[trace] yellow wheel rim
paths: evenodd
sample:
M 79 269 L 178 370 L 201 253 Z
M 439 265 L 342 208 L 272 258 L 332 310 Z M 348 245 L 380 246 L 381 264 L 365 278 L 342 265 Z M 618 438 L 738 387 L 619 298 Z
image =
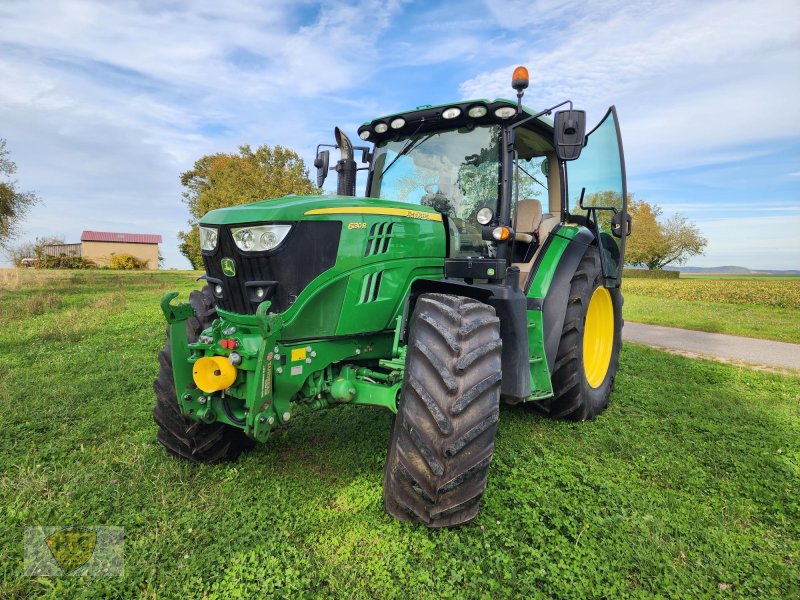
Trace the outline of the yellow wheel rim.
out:
M 586 316 L 583 340 L 583 357 L 584 371 L 587 381 L 592 388 L 598 388 L 604 381 L 609 368 L 614 342 L 614 314 L 611 296 L 608 290 L 602 286 L 595 289 L 590 300 Z

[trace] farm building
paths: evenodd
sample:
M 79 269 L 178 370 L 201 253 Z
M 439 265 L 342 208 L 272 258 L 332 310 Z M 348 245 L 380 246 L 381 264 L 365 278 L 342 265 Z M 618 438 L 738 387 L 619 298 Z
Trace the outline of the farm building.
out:
M 108 265 L 113 254 L 130 254 L 143 261 L 147 261 L 148 269 L 154 270 L 158 268 L 158 246 L 162 241 L 162 235 L 131 233 L 99 232 L 86 230 L 81 234 L 81 253 L 83 257 L 93 261 L 101 266 Z
M 77 244 L 60 244 L 43 246 L 44 255 L 55 256 L 81 256 L 94 262 L 99 266 L 109 266 L 112 255 L 129 254 L 147 263 L 147 269 L 154 270 L 158 268 L 159 245 L 162 241 L 162 236 L 157 234 L 102 232 L 85 230 L 81 236 L 81 242 Z

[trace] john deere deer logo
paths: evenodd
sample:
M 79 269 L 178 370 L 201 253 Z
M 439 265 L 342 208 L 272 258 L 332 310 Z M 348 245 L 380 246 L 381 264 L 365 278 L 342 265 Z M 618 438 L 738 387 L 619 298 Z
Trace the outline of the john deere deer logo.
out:
M 221 265 L 222 271 L 226 276 L 230 277 L 234 277 L 236 274 L 235 264 L 232 258 L 223 258 L 221 261 Z

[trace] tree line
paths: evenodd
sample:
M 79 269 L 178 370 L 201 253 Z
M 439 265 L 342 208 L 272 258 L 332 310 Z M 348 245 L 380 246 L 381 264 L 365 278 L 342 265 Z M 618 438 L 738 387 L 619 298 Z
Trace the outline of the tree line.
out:
M 254 150 L 248 145 L 243 145 L 234 153 L 216 153 L 200 157 L 190 169 L 179 176 L 184 189 L 182 199 L 189 211 L 188 229 L 178 232 L 180 241 L 179 249 L 195 269 L 203 269 L 198 228 L 198 221 L 211 210 L 294 194 L 301 195 L 320 194 L 321 190 L 311 181 L 304 162 L 295 151 L 281 146 L 262 145 Z M 633 232 L 626 242 L 626 264 L 651 269 L 661 269 L 671 264 L 684 264 L 689 257 L 704 253 L 707 242 L 696 225 L 679 213 L 665 219 L 661 206 L 628 196 L 628 210 L 633 220 Z M 44 245 L 64 242 L 61 238 L 51 237 L 12 246 L 10 242 L 20 235 L 19 227 L 30 208 L 40 200 L 35 192 L 19 190 L 17 181 L 12 179 L 17 165 L 10 159 L 5 139 L 0 139 L 0 246 L 17 265 L 23 258 L 36 256 Z M 601 197 L 586 202 L 603 203 Z

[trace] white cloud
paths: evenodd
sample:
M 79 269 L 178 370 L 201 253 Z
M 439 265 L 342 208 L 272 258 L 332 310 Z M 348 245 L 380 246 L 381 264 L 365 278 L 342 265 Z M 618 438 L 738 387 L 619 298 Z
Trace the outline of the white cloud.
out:
M 320 7 L 305 1 L 255 3 L 236 0 L 224 2 L 111 2 L 76 0 L 68 2 L 5 2 L 0 7 L 0 137 L 7 138 L 23 189 L 37 189 L 44 202 L 32 211 L 24 226 L 27 237 L 58 232 L 75 239 L 83 228 L 129 230 L 134 227 L 166 235 L 163 250 L 169 267 L 188 264 L 177 254 L 175 231 L 184 227 L 188 215 L 180 200 L 179 174 L 204 153 L 234 150 L 241 143 L 289 145 L 308 156 L 323 134 L 315 127 L 303 126 L 314 113 L 337 111 L 326 105 L 351 107 L 359 102 L 337 95 L 368 78 L 376 63 L 376 41 L 400 6 L 398 1 L 330 2 Z
M 800 3 L 788 0 L 755 3 L 739 0 L 714 2 L 621 3 L 613 6 L 605 2 L 567 3 L 561 10 L 555 2 L 531 7 L 506 10 L 507 3 L 489 3 L 495 15 L 502 14 L 504 24 L 537 22 L 544 13 L 544 23 L 563 17 L 573 24 L 540 42 L 522 59 L 530 68 L 533 81 L 525 99 L 529 105 L 545 107 L 570 96 L 579 106 L 589 109 L 589 120 L 599 120 L 608 104 L 618 105 L 631 171 L 656 170 L 727 161 L 757 152 L 750 145 L 766 140 L 793 140 L 800 134 L 800 104 L 789 100 L 800 97 L 800 78 L 797 74 L 800 61 Z M 462 83 L 461 96 L 509 95 L 512 63 L 502 68 L 482 73 Z
M 755 3 L 743 0 L 648 2 L 486 0 L 491 13 L 503 27 L 525 32 L 532 45 L 516 62 L 478 74 L 461 84 L 462 97 L 510 96 L 510 75 L 516 63 L 529 66 L 532 84 L 526 94 L 526 104 L 543 108 L 570 97 L 596 123 L 609 105 L 616 104 L 620 116 L 630 189 L 663 207 L 666 215 L 683 211 L 695 219 L 710 241 L 706 256 L 691 260 L 691 264 L 710 266 L 732 264 L 764 268 L 798 268 L 800 264 L 800 188 L 776 187 L 774 167 L 800 135 L 800 4 L 793 0 L 773 0 Z

